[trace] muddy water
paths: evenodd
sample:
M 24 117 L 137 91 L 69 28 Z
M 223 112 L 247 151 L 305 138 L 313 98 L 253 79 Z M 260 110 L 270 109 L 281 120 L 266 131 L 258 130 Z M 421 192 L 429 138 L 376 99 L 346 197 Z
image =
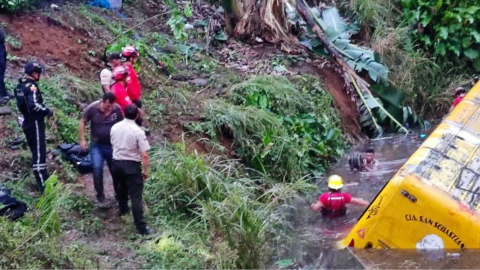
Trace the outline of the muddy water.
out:
M 365 207 L 350 205 L 345 217 L 325 218 L 309 209 L 309 204 L 318 199 L 319 195 L 327 190 L 326 179 L 319 179 L 317 182 L 318 190 L 309 197 L 297 200 L 285 210 L 289 213 L 289 226 L 290 232 L 287 236 L 279 237 L 276 258 L 277 266 L 290 263 L 289 268 L 304 269 L 360 269 L 365 268 L 347 250 L 339 251 L 335 249 L 335 243 L 346 237 L 364 211 Z M 362 153 L 367 147 L 373 147 L 375 151 L 375 157 L 380 163 L 378 172 L 351 172 L 348 164 L 347 155 L 330 169 L 329 174 L 338 174 L 342 176 L 346 185 L 344 190 L 355 196 L 371 202 L 388 181 L 419 146 L 421 142 L 417 135 L 411 135 L 373 141 L 368 144 L 355 147 L 352 152 Z M 376 257 L 375 253 L 370 252 L 363 262 L 375 265 L 377 263 L 369 263 Z M 380 268 L 397 268 L 405 266 L 389 264 Z M 384 258 L 386 253 L 379 253 L 377 257 Z M 413 264 L 409 268 L 417 266 Z M 406 257 L 411 257 L 408 253 Z

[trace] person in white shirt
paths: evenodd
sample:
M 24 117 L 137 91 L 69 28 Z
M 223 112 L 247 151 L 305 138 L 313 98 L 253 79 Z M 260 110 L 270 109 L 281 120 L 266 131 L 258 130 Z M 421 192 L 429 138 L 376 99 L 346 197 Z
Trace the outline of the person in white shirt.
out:
M 110 88 L 113 83 L 115 83 L 115 80 L 113 80 L 112 75 L 112 70 L 116 67 L 122 64 L 122 56 L 120 53 L 116 52 L 111 52 L 108 58 L 108 62 L 105 68 L 101 71 L 100 76 L 100 80 L 102 85 L 103 93 L 110 92 Z
M 120 213 L 121 216 L 129 213 L 128 201 L 129 195 L 131 200 L 133 217 L 135 226 L 138 233 L 143 235 L 150 234 L 151 230 L 147 225 L 143 215 L 143 190 L 144 184 L 147 180 L 149 167 L 149 157 L 148 152 L 150 146 L 143 130 L 135 123 L 135 119 L 139 117 L 139 110 L 133 103 L 125 107 L 124 120 L 114 125 L 111 130 L 110 134 L 113 151 L 113 155 L 112 176 L 114 184 L 114 188 L 117 196 Z M 143 172 L 142 169 L 142 160 L 143 162 Z

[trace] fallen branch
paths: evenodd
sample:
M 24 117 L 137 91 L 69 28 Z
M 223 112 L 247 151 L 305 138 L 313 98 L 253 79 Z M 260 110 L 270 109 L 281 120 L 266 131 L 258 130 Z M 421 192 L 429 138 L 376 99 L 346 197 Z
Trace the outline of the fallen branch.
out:
M 360 91 L 359 95 L 362 99 L 362 101 L 368 109 L 369 113 L 377 127 L 379 127 L 369 107 L 365 102 L 363 95 L 369 95 L 373 97 L 369 88 L 369 84 L 358 75 L 347 63 L 340 54 L 333 44 L 328 40 L 320 26 L 325 27 L 322 21 L 315 16 L 308 7 L 304 0 L 289 0 L 295 5 L 298 12 L 303 19 L 316 35 L 320 40 L 323 45 L 337 64 L 341 67 L 347 76 L 345 77 L 350 77 L 352 82 L 356 88 L 357 92 Z M 385 109 L 375 98 L 372 99 L 378 104 L 380 109 L 385 112 L 386 115 L 402 130 L 406 133 L 409 131 L 402 125 L 389 113 Z

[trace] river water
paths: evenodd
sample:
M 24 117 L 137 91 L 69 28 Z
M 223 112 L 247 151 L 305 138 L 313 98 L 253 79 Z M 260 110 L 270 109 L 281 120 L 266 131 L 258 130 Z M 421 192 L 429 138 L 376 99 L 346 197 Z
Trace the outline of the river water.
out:
M 446 260 L 454 259 L 457 261 L 459 255 L 457 251 L 445 252 L 441 255 L 437 254 L 420 254 L 415 251 L 385 250 L 355 250 L 357 257 L 361 259 L 362 264 L 347 249 L 341 250 L 335 249 L 335 243 L 346 237 L 366 208 L 350 204 L 347 213 L 344 217 L 330 218 L 325 218 L 309 209 L 309 204 L 318 199 L 318 196 L 327 190 L 326 178 L 317 181 L 318 191 L 306 198 L 298 198 L 285 210 L 288 214 L 288 235 L 279 236 L 277 242 L 276 267 L 284 266 L 288 268 L 303 269 L 363 269 L 364 267 L 381 269 L 416 268 L 440 268 L 446 264 Z M 388 181 L 415 151 L 422 143 L 417 134 L 405 136 L 399 136 L 373 141 L 367 144 L 355 147 L 352 152 L 361 153 L 368 147 L 373 147 L 375 151 L 375 158 L 379 161 L 380 169 L 376 172 L 351 172 L 348 164 L 347 155 L 330 169 L 329 174 L 340 174 L 347 186 L 343 189 L 356 197 L 362 198 L 371 202 Z M 460 268 L 460 264 L 456 263 L 449 268 Z

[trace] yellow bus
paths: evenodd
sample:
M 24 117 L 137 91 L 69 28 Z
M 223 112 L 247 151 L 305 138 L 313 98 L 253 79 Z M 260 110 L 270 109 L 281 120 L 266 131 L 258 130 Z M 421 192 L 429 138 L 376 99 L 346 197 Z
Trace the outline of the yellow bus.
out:
M 480 167 L 480 82 L 466 96 L 442 122 L 390 180 L 369 206 L 347 238 L 342 241 L 342 245 L 357 248 L 430 249 L 465 249 L 480 248 Z

